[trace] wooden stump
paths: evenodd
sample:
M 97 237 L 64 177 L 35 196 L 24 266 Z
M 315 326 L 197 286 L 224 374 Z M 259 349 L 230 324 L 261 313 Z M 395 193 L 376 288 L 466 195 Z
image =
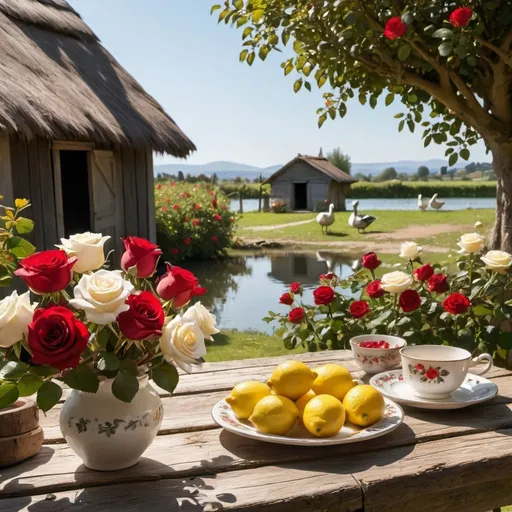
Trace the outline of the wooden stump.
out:
M 30 458 L 38 452 L 42 445 L 44 437 L 43 431 L 39 425 L 39 410 L 33 401 L 25 398 L 21 398 L 12 406 L 6 409 L 0 410 L 0 467 L 10 466 Z

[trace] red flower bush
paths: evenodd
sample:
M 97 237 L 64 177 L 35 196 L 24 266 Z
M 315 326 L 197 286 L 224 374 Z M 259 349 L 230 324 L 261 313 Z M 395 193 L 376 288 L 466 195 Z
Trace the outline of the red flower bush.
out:
M 470 300 L 464 295 L 457 292 L 450 295 L 443 301 L 442 305 L 445 310 L 446 311 L 454 315 L 465 313 L 469 309 L 471 305 Z
M 136 267 L 136 277 L 141 278 L 148 278 L 154 274 L 160 257 L 162 252 L 158 246 L 143 238 L 131 236 L 123 239 L 125 250 L 121 259 L 121 267 L 126 273 L 132 268 Z
M 399 301 L 400 306 L 404 312 L 410 312 L 414 311 L 420 307 L 421 303 L 421 298 L 417 291 L 413 290 L 406 290 L 400 294 Z
M 131 340 L 144 340 L 154 336 L 158 336 L 162 334 L 162 329 L 165 319 L 165 315 L 160 300 L 149 291 L 145 291 L 137 295 L 130 295 L 126 302 L 130 309 L 120 314 L 117 319 L 121 333 Z
M 375 280 L 370 283 L 366 286 L 366 291 L 369 297 L 373 299 L 377 299 L 383 296 L 386 292 L 380 287 L 381 281 L 379 280 Z
M 299 324 L 304 320 L 305 316 L 305 312 L 303 308 L 299 307 L 291 310 L 288 315 L 288 321 L 295 324 Z
M 66 252 L 62 250 L 51 250 L 37 253 L 36 253 L 20 261 L 20 268 L 13 273 L 23 279 L 29 288 L 35 293 L 40 295 L 62 291 L 70 284 L 72 276 L 72 268 L 77 261 L 77 257 L 68 258 Z
M 366 301 L 362 300 L 360 301 L 356 301 L 351 303 L 349 308 L 351 315 L 355 318 L 360 318 L 364 316 L 370 312 L 370 308 L 368 303 Z
M 423 281 L 422 282 L 426 281 L 430 279 L 434 273 L 434 271 L 433 267 L 429 264 L 426 264 L 414 270 L 413 273 L 414 277 L 419 281 Z
M 461 27 L 466 26 L 469 22 L 472 16 L 473 10 L 468 7 L 461 7 L 454 10 L 450 15 L 449 20 L 451 24 L 455 27 Z
M 292 305 L 294 301 L 294 300 L 290 293 L 287 292 L 282 295 L 281 296 L 279 302 L 282 304 L 288 305 Z
M 379 267 L 382 263 L 374 252 L 370 252 L 364 255 L 363 255 L 361 259 L 361 263 L 363 267 L 370 270 L 374 270 Z
M 449 290 L 449 286 L 447 280 L 447 276 L 443 274 L 433 274 L 428 281 L 428 285 L 430 292 L 443 293 Z
M 174 309 L 179 309 L 189 302 L 193 296 L 198 296 L 206 293 L 206 289 L 198 286 L 198 280 L 193 273 L 180 267 L 167 264 L 167 273 L 159 280 L 157 287 L 157 292 L 160 297 L 167 301 L 172 300 Z
M 78 367 L 81 354 L 87 346 L 90 334 L 86 326 L 76 318 L 70 309 L 60 306 L 54 306 L 46 309 L 37 309 L 34 313 L 33 320 L 28 326 L 28 344 L 32 353 L 32 363 L 40 365 L 48 365 L 61 370 Z
M 335 293 L 333 289 L 328 286 L 321 286 L 313 291 L 314 301 L 316 305 L 327 305 L 333 302 L 335 298 Z
M 405 34 L 407 30 L 407 26 L 400 17 L 393 17 L 388 20 L 385 26 L 384 32 L 384 36 L 390 40 L 394 40 L 401 37 Z

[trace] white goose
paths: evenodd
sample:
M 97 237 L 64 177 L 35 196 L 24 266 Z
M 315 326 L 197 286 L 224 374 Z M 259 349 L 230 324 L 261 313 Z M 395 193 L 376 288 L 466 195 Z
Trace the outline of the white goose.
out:
M 420 194 L 419 193 L 417 203 L 418 207 L 421 211 L 425 211 L 427 209 L 428 205 L 428 203 L 422 199 L 422 195 Z
M 444 206 L 445 202 L 443 201 L 438 201 L 437 199 L 438 195 L 436 192 L 432 197 L 429 202 L 429 206 L 438 211 Z
M 358 215 L 357 208 L 359 204 L 359 201 L 353 201 L 353 213 L 349 216 L 348 222 L 349 226 L 359 229 L 358 230 L 359 233 L 361 229 L 365 233 L 365 229 L 373 223 L 377 218 L 373 216 L 367 215 Z
M 319 213 L 316 218 L 317 223 L 321 226 L 322 232 L 324 234 L 324 226 L 326 234 L 328 234 L 328 227 L 332 225 L 335 221 L 334 210 L 334 205 L 331 203 L 329 206 L 329 211 L 325 212 Z

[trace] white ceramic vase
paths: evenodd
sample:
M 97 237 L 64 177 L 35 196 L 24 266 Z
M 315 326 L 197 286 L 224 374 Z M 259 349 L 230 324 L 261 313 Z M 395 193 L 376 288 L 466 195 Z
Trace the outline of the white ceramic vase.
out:
M 97 394 L 92 394 L 73 390 L 61 409 L 60 418 L 60 427 L 64 438 L 73 451 L 80 457 L 87 468 L 100 471 L 112 471 L 127 468 L 136 464 L 142 455 L 155 439 L 162 421 L 163 409 L 160 397 L 148 383 L 148 377 L 139 377 L 139 390 L 130 404 L 118 400 L 112 393 L 112 379 L 101 382 Z

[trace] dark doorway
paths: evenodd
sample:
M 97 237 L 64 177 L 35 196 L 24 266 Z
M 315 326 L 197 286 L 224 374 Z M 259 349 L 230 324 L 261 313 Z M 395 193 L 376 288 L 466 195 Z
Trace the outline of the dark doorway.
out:
M 65 238 L 73 234 L 91 231 L 91 219 L 89 185 L 89 175 L 88 152 L 84 151 L 59 151 L 60 157 L 64 229 Z
M 294 183 L 294 210 L 306 210 L 308 205 L 307 196 L 307 183 Z

